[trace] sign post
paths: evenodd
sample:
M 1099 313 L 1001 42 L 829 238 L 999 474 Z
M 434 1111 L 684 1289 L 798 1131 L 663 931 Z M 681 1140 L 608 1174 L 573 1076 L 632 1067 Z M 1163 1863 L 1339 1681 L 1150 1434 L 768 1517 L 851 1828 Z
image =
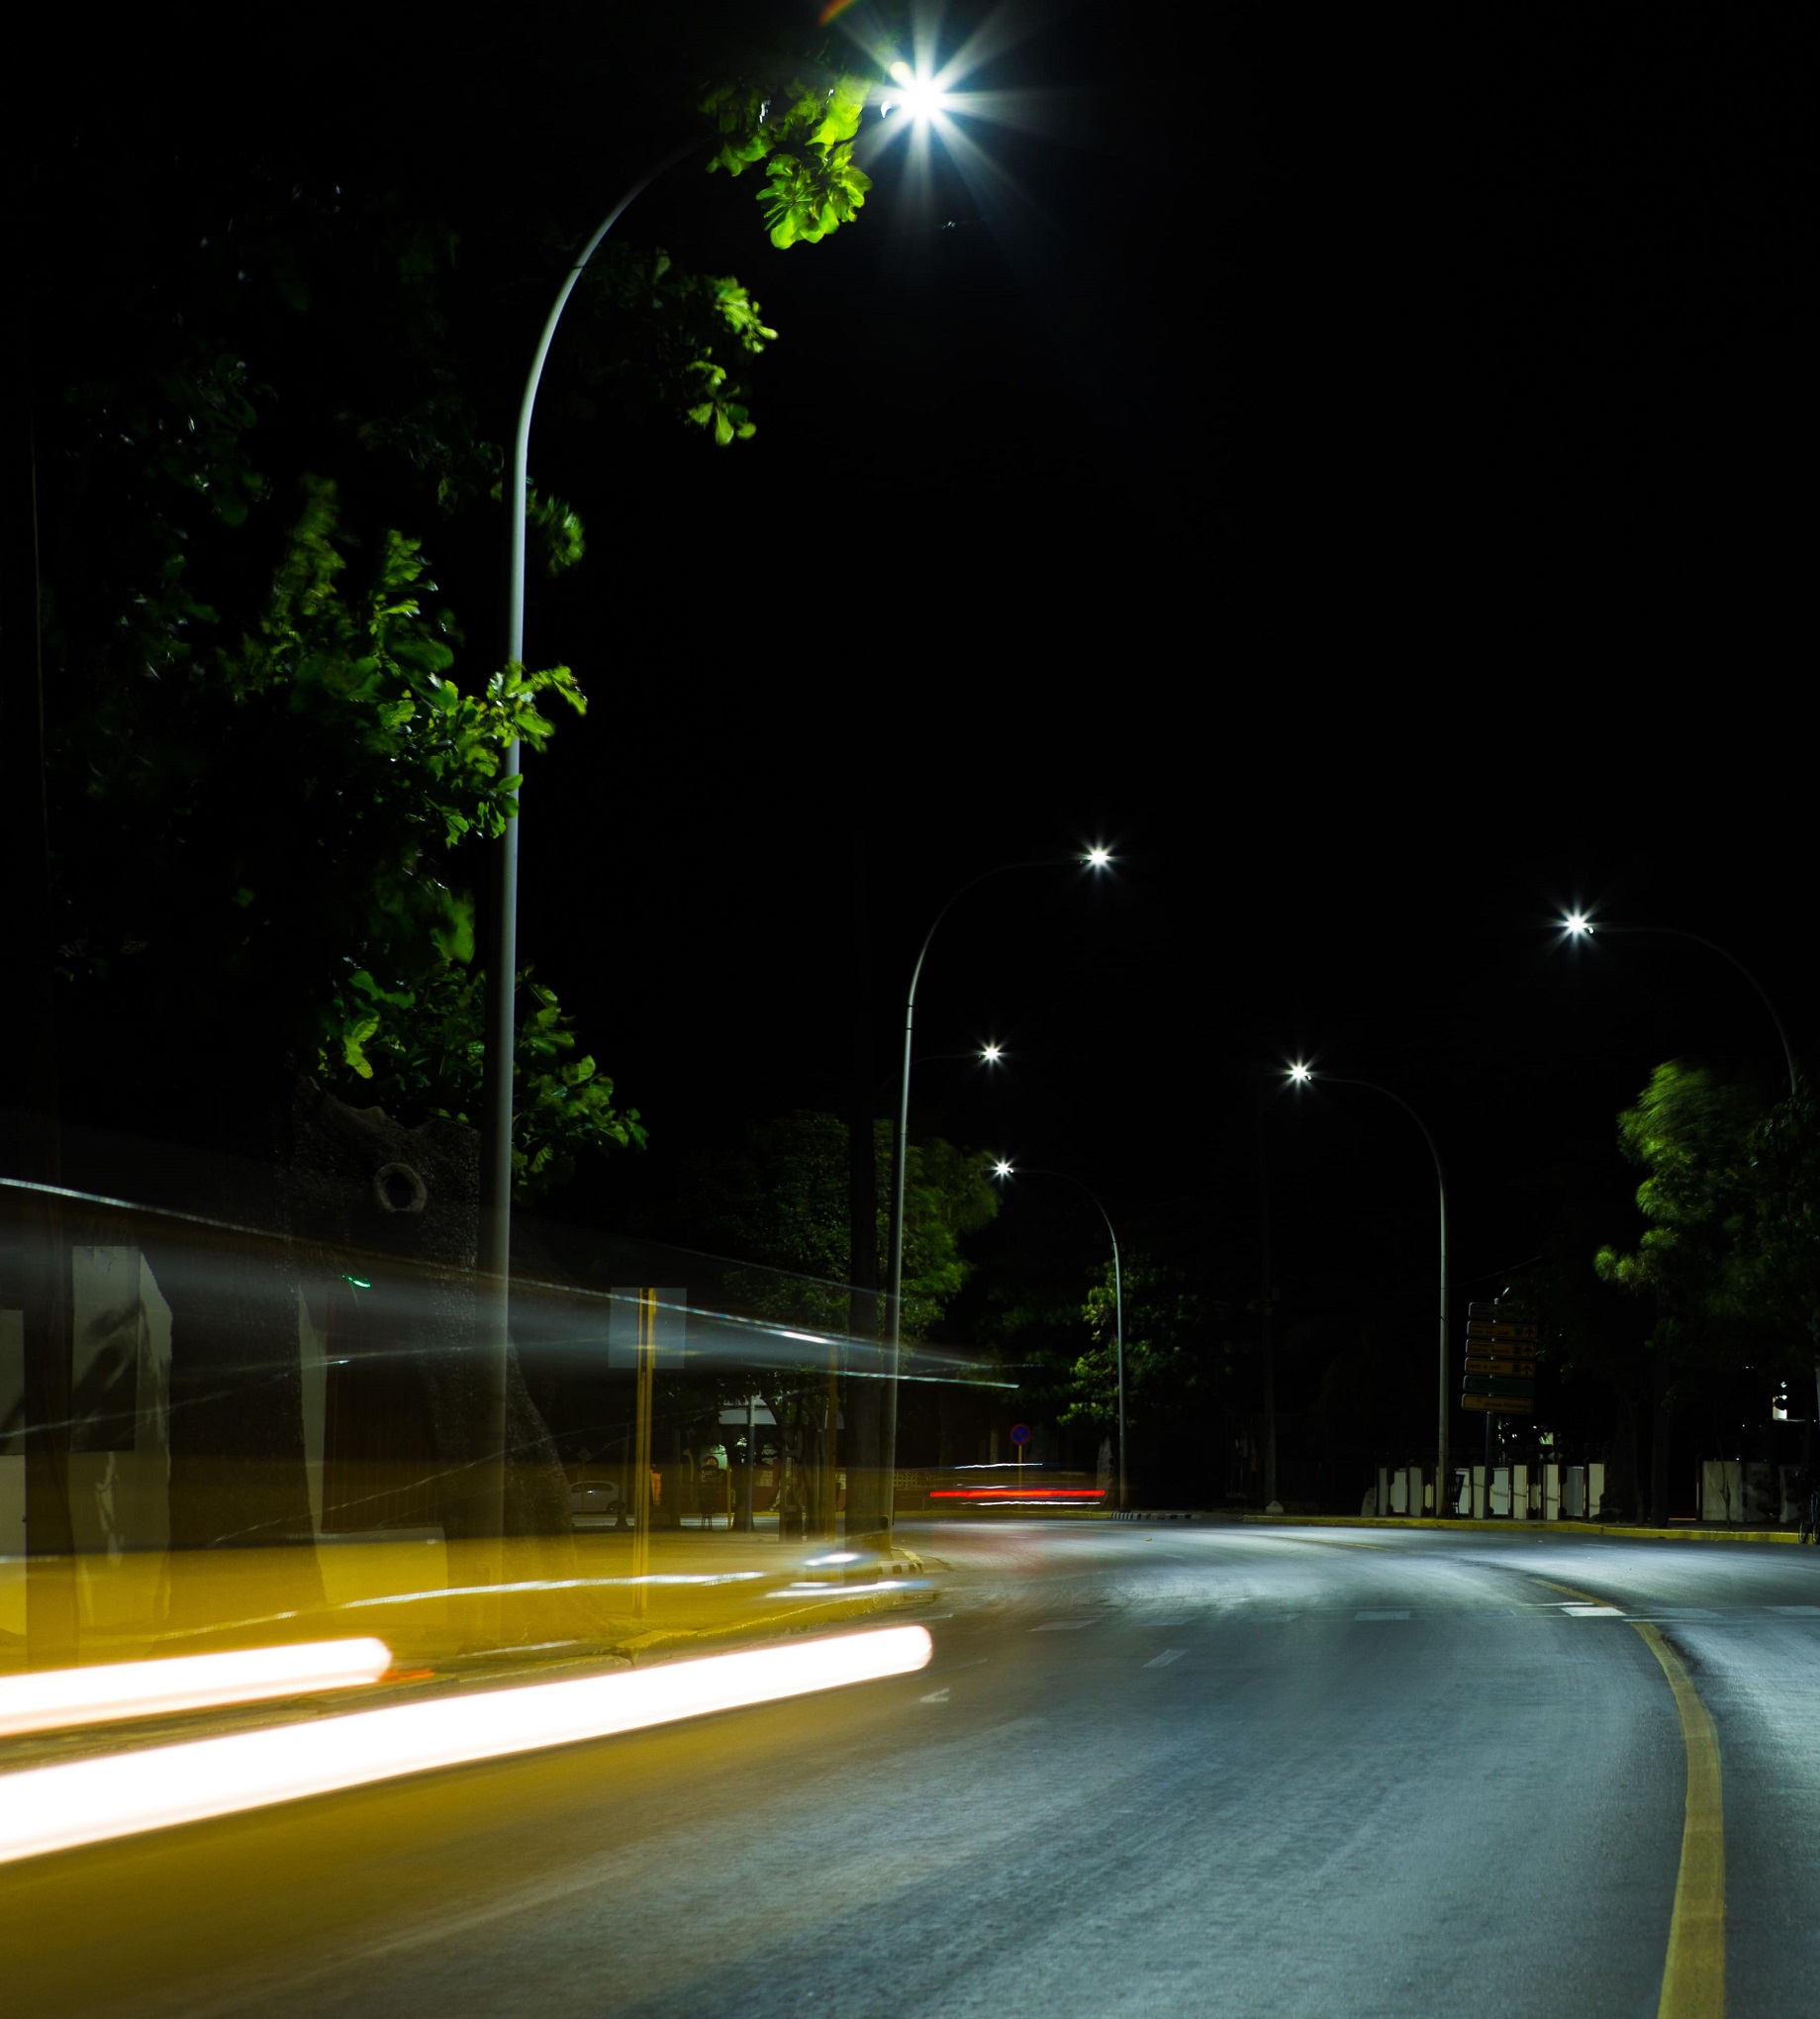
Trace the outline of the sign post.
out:
M 677 1366 L 683 1361 L 682 1336 L 686 1291 L 651 1288 L 613 1291 L 609 1316 L 608 1365 L 632 1365 L 635 1375 L 632 1476 L 623 1498 L 629 1502 L 633 1520 L 631 1574 L 632 1610 L 640 1618 L 646 1613 L 652 1517 L 651 1468 L 655 1373 L 660 1361 Z
M 1019 1423 L 1012 1426 L 1009 1434 L 1016 1453 L 1017 1467 L 1017 1487 L 1021 1492 L 1024 1448 L 1031 1441 L 1032 1432 L 1027 1424 Z
M 1469 1303 L 1462 1407 L 1485 1417 L 1485 1511 L 1488 1517 L 1491 1511 L 1493 1417 L 1534 1415 L 1537 1327 L 1496 1301 Z M 1510 1517 L 1515 1516 L 1513 1491 Z

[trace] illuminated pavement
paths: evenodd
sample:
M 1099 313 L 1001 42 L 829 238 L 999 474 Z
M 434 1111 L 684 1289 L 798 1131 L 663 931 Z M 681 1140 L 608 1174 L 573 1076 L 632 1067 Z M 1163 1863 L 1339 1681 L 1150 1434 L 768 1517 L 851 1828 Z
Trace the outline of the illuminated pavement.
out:
M 1688 1753 L 1665 1669 L 1630 1618 L 1656 1622 L 1713 1715 L 1723 1767 L 1727 1994 L 1734 2014 L 1801 2014 L 1820 2006 L 1820 1551 L 1403 1531 L 984 1523 L 908 1532 L 904 1540 L 946 1565 L 928 1618 L 936 1656 L 920 1675 L 519 1760 L 476 1767 L 42 1861 L 0 1875 L 10 2012 L 302 2015 L 522 2013 L 1158 2014 L 1657 2013 L 1680 1858 Z M 1569 1613 L 1588 1595 L 1624 1610 Z

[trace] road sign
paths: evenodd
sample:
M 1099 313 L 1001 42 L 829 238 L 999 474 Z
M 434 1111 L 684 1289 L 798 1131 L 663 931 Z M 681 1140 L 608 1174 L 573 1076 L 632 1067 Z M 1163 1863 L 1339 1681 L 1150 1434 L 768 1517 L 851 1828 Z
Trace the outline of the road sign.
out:
M 1510 1307 L 1493 1302 L 1473 1302 L 1469 1306 L 1461 1406 L 1468 1411 L 1492 1416 L 1530 1416 L 1534 1412 L 1537 1325 L 1517 1318 Z M 1490 1462 L 1490 1424 L 1487 1420 L 1487 1466 Z
M 1485 1395 L 1528 1397 L 1534 1394 L 1534 1380 L 1490 1375 L 1468 1373 L 1464 1379 L 1463 1393 L 1468 1395 Z
M 1031 1442 L 1032 1432 L 1030 1426 L 1020 1423 L 1012 1426 L 1009 1434 L 1010 1440 L 1015 1446 L 1021 1447 Z

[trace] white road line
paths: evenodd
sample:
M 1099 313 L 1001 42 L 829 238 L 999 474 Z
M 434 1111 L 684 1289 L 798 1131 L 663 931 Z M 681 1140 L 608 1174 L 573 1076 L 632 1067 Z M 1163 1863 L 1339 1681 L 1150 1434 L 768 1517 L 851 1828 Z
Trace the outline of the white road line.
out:
M 1098 1623 L 1091 1619 L 1075 1619 L 1044 1622 L 1030 1629 L 1033 1632 L 1066 1631 L 1075 1631 L 1084 1629 Z
M 1564 1614 L 1571 1617 L 1608 1617 L 1621 1618 L 1625 1616 L 1620 1608 L 1606 1604 L 1584 1603 L 1566 1603 L 1560 1608 Z
M 918 1699 L 925 1704 L 946 1704 L 950 1699 L 950 1689 L 945 1687 L 922 1695 Z
M 1187 1652 L 1181 1649 L 1168 1649 L 1143 1664 L 1146 1669 L 1159 1669 L 1170 1665 Z
M 1355 1612 L 1353 1616 L 1354 1621 L 1408 1620 L 1411 1615 L 1408 1609 L 1368 1609 Z
M 1766 1608 L 1770 1612 L 1783 1616 L 1810 1617 L 1820 1616 L 1820 1606 L 1810 1605 L 1772 1605 Z

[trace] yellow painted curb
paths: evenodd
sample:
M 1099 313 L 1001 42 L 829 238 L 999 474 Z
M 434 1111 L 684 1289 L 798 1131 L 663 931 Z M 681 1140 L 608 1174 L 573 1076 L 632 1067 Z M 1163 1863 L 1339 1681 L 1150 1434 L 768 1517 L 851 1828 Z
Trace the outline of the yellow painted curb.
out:
M 1686 1784 L 1681 1852 L 1657 2019 L 1723 2019 L 1725 1978 L 1725 1873 L 1721 1770 L 1715 1726 L 1679 1657 L 1654 1625 L 1632 1621 L 1663 1668 L 1676 1700 L 1686 1757 Z
M 1722 1543 L 1766 1543 L 1798 1545 L 1796 1531 L 1633 1526 L 1577 1521 L 1515 1521 L 1507 1518 L 1272 1515 L 1248 1512 L 1239 1518 L 1247 1525 L 1307 1527 L 1316 1526 L 1400 1529 L 1442 1529 L 1523 1534 L 1554 1538 L 1595 1536 Z
M 1676 1702 L 1687 1762 L 1681 1850 L 1657 2019 L 1723 2019 L 1725 1967 L 1725 1886 L 1721 1765 L 1715 1725 L 1677 1652 L 1652 1622 L 1629 1620 L 1663 1668 Z M 1607 1604 L 1610 1600 L 1547 1578 L 1534 1581 L 1584 1603 Z

